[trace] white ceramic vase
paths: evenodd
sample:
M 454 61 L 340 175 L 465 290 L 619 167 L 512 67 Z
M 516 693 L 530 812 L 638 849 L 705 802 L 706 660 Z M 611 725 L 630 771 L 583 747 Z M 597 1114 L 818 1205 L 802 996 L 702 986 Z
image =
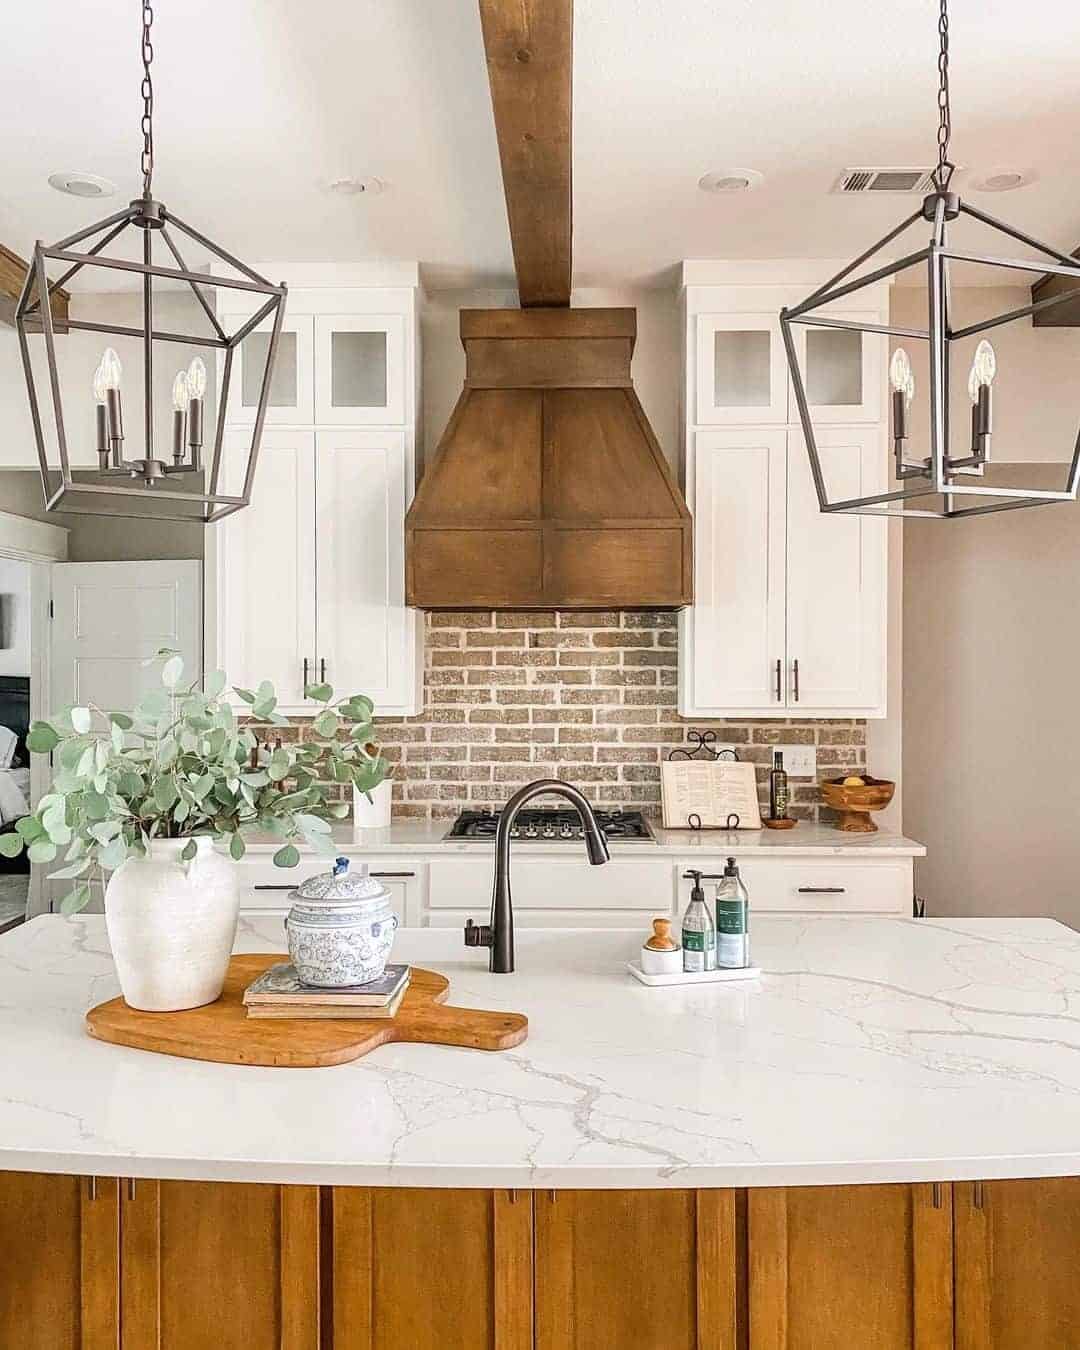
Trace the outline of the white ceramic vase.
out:
M 179 858 L 189 839 L 152 840 L 147 858 L 129 858 L 112 875 L 105 889 L 106 926 L 123 995 L 130 1007 L 147 1011 L 176 1011 L 209 1004 L 220 996 L 235 937 L 239 904 L 239 885 L 235 863 L 216 851 L 209 836 L 199 836 L 196 857 L 186 864 Z
M 370 790 L 370 802 L 367 794 L 353 786 L 353 825 L 355 830 L 386 828 L 391 825 L 392 798 L 393 784 L 392 779 L 386 779 Z

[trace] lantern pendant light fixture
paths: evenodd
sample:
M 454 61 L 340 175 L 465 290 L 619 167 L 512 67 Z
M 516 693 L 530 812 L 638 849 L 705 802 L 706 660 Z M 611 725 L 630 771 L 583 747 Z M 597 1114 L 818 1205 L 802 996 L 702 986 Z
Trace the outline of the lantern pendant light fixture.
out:
M 246 506 L 250 500 L 284 313 L 286 286 L 271 283 L 174 214 L 152 195 L 153 154 L 152 7 L 142 0 L 142 194 L 122 210 L 48 247 L 38 242 L 16 307 L 16 323 L 47 510 L 212 523 Z M 65 328 L 136 338 L 142 377 L 142 419 L 136 438 L 125 432 L 122 391 L 123 368 L 115 348 L 106 346 L 90 389 L 80 390 L 72 425 L 92 429 L 98 465 L 73 477 L 50 297 L 55 290 L 84 269 L 98 267 L 136 273 L 141 277 L 142 327 L 69 318 Z M 236 471 L 239 491 L 222 491 L 224 427 L 235 354 L 241 342 L 259 327 L 269 330 L 250 442 Z M 172 438 L 170 455 L 155 451 L 155 358 L 174 343 L 221 353 L 217 409 L 208 466 L 203 459 L 207 366 L 201 355 L 186 359 L 172 382 Z M 205 332 L 160 331 L 154 326 L 154 283 L 189 287 L 206 321 Z M 251 316 L 227 334 L 206 292 L 212 287 L 249 294 Z M 31 335 L 43 334 L 55 443 L 48 445 L 31 352 Z M 209 253 L 215 266 L 214 276 L 192 271 L 179 250 L 178 235 Z M 137 261 L 105 255 L 114 240 L 128 239 L 142 237 Z M 48 280 L 46 265 L 52 260 L 67 267 L 55 281 Z M 154 243 L 166 245 L 168 265 L 154 260 Z
M 949 189 L 955 166 L 950 160 L 949 27 L 947 0 L 940 0 L 939 19 L 938 163 L 933 175 L 933 190 L 915 212 L 799 304 L 781 311 L 780 320 L 786 355 L 820 508 L 824 512 L 947 519 L 1077 498 L 1080 481 L 1080 435 L 1076 442 L 1062 491 L 995 486 L 979 481 L 991 459 L 993 388 L 998 362 L 991 342 L 984 337 L 977 342 L 966 381 L 971 403 L 970 431 L 950 427 L 949 398 L 955 344 L 1075 298 L 1080 291 L 1080 261 L 971 206 Z M 911 446 L 911 409 L 917 390 L 909 352 L 904 346 L 895 347 L 889 365 L 889 412 L 895 487 L 863 497 L 832 500 L 818 449 L 814 421 L 828 419 L 827 411 L 810 408 L 804 371 L 793 335 L 794 325 L 850 330 L 928 344 L 929 453 L 920 455 Z M 959 327 L 952 326 L 952 271 L 956 263 L 1074 278 L 1076 284 L 1051 297 Z M 912 266 L 927 269 L 928 321 L 926 329 L 859 322 L 827 307 Z M 947 228 L 961 216 L 970 217 L 998 234 L 1038 252 L 1037 259 L 986 255 L 951 245 Z M 851 280 L 865 264 L 920 220 L 931 225 L 929 245 Z M 917 506 L 904 506 L 907 501 L 922 498 Z

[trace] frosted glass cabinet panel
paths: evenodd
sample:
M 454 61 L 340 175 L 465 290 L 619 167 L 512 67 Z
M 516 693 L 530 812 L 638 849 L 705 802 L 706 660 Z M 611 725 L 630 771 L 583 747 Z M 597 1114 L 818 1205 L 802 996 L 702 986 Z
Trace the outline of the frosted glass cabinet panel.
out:
M 400 424 L 405 418 L 404 391 L 405 336 L 404 321 L 400 315 L 323 315 L 315 318 L 315 422 L 322 426 L 343 426 Z
M 788 379 L 777 315 L 773 313 L 702 314 L 698 318 L 697 351 L 697 423 L 702 424 L 784 424 L 788 415 Z
M 887 339 L 883 335 L 843 328 L 817 328 L 797 324 L 794 332 L 811 409 L 819 423 L 843 424 L 876 422 L 882 417 L 881 386 L 883 375 L 884 345 Z M 881 317 L 873 312 L 837 311 L 834 317 L 842 320 L 881 323 Z M 789 406 L 789 421 L 798 421 L 798 410 L 792 389 Z
M 270 395 L 265 418 L 266 425 L 302 425 L 311 423 L 314 403 L 313 361 L 313 320 L 310 316 L 289 314 L 286 310 L 271 379 Z M 259 400 L 272 327 L 267 321 L 245 338 L 235 350 L 228 397 L 228 419 L 233 424 L 254 423 Z M 230 333 L 243 322 L 244 316 L 222 314 L 226 329 Z M 219 366 L 219 379 L 223 376 L 224 361 Z

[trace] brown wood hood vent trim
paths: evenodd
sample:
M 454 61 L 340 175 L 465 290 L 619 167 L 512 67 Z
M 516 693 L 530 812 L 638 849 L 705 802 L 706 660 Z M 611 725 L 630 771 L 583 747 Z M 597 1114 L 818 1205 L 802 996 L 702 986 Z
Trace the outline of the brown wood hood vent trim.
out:
M 637 329 L 634 309 L 533 308 L 528 310 L 474 310 L 461 312 L 461 334 L 466 353 L 466 383 L 406 518 L 406 598 L 409 605 L 427 609 L 678 609 L 692 601 L 692 523 L 683 498 L 633 389 L 629 369 Z

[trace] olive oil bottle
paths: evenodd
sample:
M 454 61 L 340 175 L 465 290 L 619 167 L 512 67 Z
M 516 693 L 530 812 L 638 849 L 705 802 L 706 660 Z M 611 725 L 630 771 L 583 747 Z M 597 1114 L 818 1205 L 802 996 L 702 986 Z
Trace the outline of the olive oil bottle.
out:
M 789 794 L 788 777 L 783 762 L 783 752 L 774 750 L 773 767 L 770 773 L 770 815 L 773 820 L 788 818 Z

